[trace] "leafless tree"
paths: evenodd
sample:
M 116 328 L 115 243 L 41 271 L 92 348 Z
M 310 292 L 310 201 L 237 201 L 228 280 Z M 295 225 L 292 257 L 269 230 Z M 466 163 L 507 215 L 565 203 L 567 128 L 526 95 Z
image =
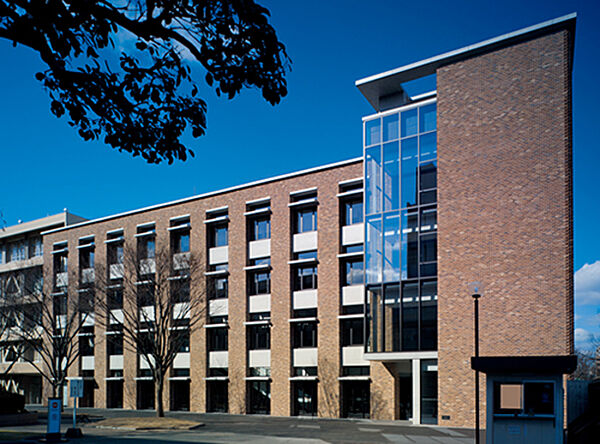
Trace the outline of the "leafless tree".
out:
M 205 307 L 204 293 L 200 285 L 191 285 L 192 277 L 201 275 L 202 265 L 189 251 L 173 253 L 168 246 L 155 248 L 153 241 L 151 249 L 146 245 L 137 249 L 125 244 L 114 254 L 109 254 L 107 264 L 96 264 L 95 286 L 98 296 L 96 300 L 96 312 L 107 324 L 107 329 L 121 329 L 124 348 L 138 354 L 138 368 L 147 370 L 154 381 L 156 416 L 164 416 L 163 398 L 164 384 L 179 352 L 189 352 L 190 336 L 201 324 Z
M 69 368 L 75 363 L 79 356 L 78 336 L 90 315 L 89 310 L 81 310 L 80 297 L 76 292 L 68 293 L 67 288 L 68 276 L 66 271 L 59 274 L 50 291 L 44 291 L 41 282 L 41 275 L 15 272 L 14 274 L 7 276 L 2 301 L 3 306 L 0 312 L 1 323 L 6 327 L 5 334 L 12 347 L 12 353 L 31 365 L 52 387 L 52 396 L 57 397 L 65 383 Z
M 577 367 L 575 371 L 571 376 L 573 379 L 584 380 L 592 380 L 600 377 L 600 341 L 595 340 L 591 349 L 587 350 L 576 350 L 577 362 Z

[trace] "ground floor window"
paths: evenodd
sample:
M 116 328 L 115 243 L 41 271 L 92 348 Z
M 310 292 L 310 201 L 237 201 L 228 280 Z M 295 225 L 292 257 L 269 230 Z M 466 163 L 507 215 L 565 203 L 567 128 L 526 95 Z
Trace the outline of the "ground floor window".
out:
M 137 410 L 155 409 L 155 394 L 154 381 L 150 380 L 137 380 Z
M 107 383 L 107 408 L 123 408 L 123 380 L 108 380 Z
M 171 380 L 170 383 L 170 411 L 190 411 L 190 380 Z
M 292 384 L 293 404 L 293 416 L 317 416 L 318 412 L 317 399 L 318 399 L 317 392 L 317 381 L 297 381 Z
M 228 412 L 228 381 L 207 381 L 207 387 L 206 391 L 207 401 L 207 412 Z
M 370 418 L 370 385 L 369 381 L 351 381 L 343 381 L 341 385 L 342 409 L 342 417 L 349 418 Z
M 438 424 L 438 398 L 437 400 L 438 386 L 437 360 L 420 360 L 421 368 L 421 424 Z
M 255 414 L 270 414 L 270 381 L 248 381 L 248 388 L 249 399 L 248 404 L 248 413 Z

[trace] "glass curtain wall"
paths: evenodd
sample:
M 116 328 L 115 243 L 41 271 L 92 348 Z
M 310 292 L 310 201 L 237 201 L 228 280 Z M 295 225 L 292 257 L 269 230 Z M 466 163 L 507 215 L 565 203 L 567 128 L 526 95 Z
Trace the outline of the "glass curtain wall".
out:
M 419 105 L 413 105 L 364 120 L 365 193 L 365 281 L 367 286 L 368 324 L 369 339 L 366 346 L 368 352 L 384 352 L 437 350 L 437 195 L 436 102 L 429 101 Z

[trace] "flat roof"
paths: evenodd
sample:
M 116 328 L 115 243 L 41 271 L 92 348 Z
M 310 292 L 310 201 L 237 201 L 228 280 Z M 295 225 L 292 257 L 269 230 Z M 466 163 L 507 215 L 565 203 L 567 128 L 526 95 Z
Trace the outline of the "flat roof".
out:
M 343 166 L 355 163 L 362 162 L 362 157 L 355 158 L 298 171 L 276 176 L 234 186 L 185 198 L 128 211 L 86 221 L 42 232 L 42 235 L 54 233 L 70 229 L 93 224 L 131 215 L 175 205 L 189 202 L 251 187 L 312 173 Z
M 563 16 L 480 42 L 391 70 L 357 80 L 355 84 L 376 111 L 380 111 L 380 97 L 404 92 L 400 84 L 433 74 L 442 66 L 485 53 L 545 34 L 558 29 L 566 28 L 574 30 L 577 15 L 575 12 Z
M 66 211 L 65 211 L 60 213 L 48 216 L 31 221 L 21 223 L 0 229 L 0 240 L 30 232 L 39 231 L 53 227 L 57 225 L 67 225 L 71 223 L 76 223 L 87 220 Z

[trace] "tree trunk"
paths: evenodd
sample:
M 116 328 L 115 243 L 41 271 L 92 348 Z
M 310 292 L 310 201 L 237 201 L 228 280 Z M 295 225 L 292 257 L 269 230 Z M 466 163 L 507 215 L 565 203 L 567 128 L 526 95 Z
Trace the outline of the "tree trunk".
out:
M 156 387 L 155 394 L 156 392 L 156 400 L 155 398 L 157 417 L 164 417 L 163 398 L 163 377 L 161 376 L 157 378 L 155 383 Z

